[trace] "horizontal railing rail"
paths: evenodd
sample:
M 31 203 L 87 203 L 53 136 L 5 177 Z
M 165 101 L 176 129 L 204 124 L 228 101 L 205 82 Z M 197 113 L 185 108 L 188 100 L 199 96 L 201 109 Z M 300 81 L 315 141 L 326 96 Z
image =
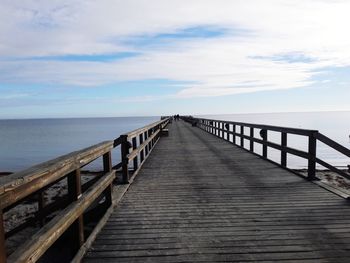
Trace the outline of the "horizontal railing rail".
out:
M 209 133 L 226 140 L 234 144 L 251 152 L 256 153 L 255 150 L 254 143 L 262 144 L 262 152 L 261 157 L 268 160 L 268 148 L 272 148 L 280 151 L 280 162 L 276 163 L 282 167 L 287 168 L 287 154 L 289 154 L 307 159 L 308 163 L 307 175 L 310 180 L 316 179 L 316 163 L 350 180 L 350 174 L 341 170 L 318 157 L 317 156 L 317 142 L 321 142 L 343 155 L 350 158 L 350 150 L 322 134 L 317 130 L 302 129 L 259 124 L 229 121 L 200 118 L 196 118 L 189 116 L 182 116 L 182 119 L 192 124 L 192 126 L 196 126 Z M 288 135 L 292 134 L 307 137 L 307 151 L 293 148 L 288 146 Z M 275 132 L 280 133 L 280 143 L 273 142 L 269 140 L 269 132 Z M 255 136 L 257 129 L 259 131 L 260 139 Z M 246 139 L 249 143 L 248 148 L 245 144 Z M 246 128 L 248 128 L 248 133 L 246 132 Z M 236 138 L 239 138 L 238 144 Z M 236 132 L 238 128 L 240 132 Z
M 46 252 L 59 237 L 70 228 L 71 234 L 69 247 L 73 247 L 77 251 L 84 243 L 86 239 L 84 235 L 84 214 L 91 205 L 104 198 L 104 206 L 109 207 L 112 203 L 112 192 L 113 182 L 116 178 L 116 170 L 121 171 L 122 175 L 122 183 L 129 183 L 129 163 L 133 161 L 132 175 L 136 175 L 145 160 L 158 140 L 164 128 L 169 122 L 169 117 L 122 135 L 115 140 L 103 142 L 79 151 L 68 154 L 11 175 L 0 187 L 0 263 L 7 262 L 35 262 Z M 26 222 L 10 230 L 6 231 L 4 227 L 4 213 L 25 201 L 33 198 L 35 196 L 38 203 L 38 209 L 35 219 L 31 218 Z M 5 243 L 7 238 L 28 226 L 28 222 L 37 222 L 41 224 L 40 230 L 11 254 L 7 256 Z M 58 199 L 57 203 L 45 204 L 44 193 L 49 187 L 67 178 L 68 195 Z M 83 184 L 81 180 L 81 168 L 101 157 L 103 162 L 103 171 L 93 179 Z M 120 162 L 114 165 L 112 163 L 112 150 L 120 145 Z M 49 214 L 63 208 L 46 225 L 45 220 Z

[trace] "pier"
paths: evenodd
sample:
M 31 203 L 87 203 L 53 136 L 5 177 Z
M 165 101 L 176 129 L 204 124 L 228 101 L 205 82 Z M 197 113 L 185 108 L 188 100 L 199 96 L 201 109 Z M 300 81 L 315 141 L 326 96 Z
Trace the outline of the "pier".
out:
M 320 164 L 344 177 L 349 178 L 347 173 L 320 159 L 317 155 L 317 143 L 321 142 L 350 158 L 350 151 L 317 131 L 187 117 L 172 122 L 168 118 L 121 136 L 114 140 L 105 142 L 34 167 L 15 175 L 16 179 L 0 187 L 0 204 L 3 213 L 35 194 L 40 208 L 34 219 L 43 223 L 41 229 L 13 253 L 6 256 L 5 240 L 8 234 L 0 221 L 0 239 L 1 262 L 34 262 L 40 259 L 62 235 L 70 235 L 66 246 L 71 252 L 73 262 L 292 262 L 348 262 L 350 255 L 350 206 L 345 194 L 318 181 L 316 175 L 316 163 Z M 68 180 L 68 196 L 56 204 L 54 208 L 43 203 L 40 197 L 43 191 L 60 180 Z M 103 173 L 85 184 L 81 183 L 81 167 L 98 158 L 103 158 Z M 288 153 L 308 160 L 308 174 L 304 177 L 288 169 Z M 90 218 L 86 215 L 100 204 L 104 207 L 103 213 L 90 232 L 85 229 Z M 308 151 L 288 147 L 289 134 L 306 137 Z M 268 161 L 268 151 L 271 147 L 280 151 L 280 162 Z M 120 154 L 120 162 L 113 165 L 111 156 L 116 148 Z M 280 133 L 280 143 L 269 141 L 270 132 Z M 45 219 L 55 209 L 60 212 L 50 220 Z M 261 154 L 256 153 L 255 149 L 260 144 L 262 148 Z

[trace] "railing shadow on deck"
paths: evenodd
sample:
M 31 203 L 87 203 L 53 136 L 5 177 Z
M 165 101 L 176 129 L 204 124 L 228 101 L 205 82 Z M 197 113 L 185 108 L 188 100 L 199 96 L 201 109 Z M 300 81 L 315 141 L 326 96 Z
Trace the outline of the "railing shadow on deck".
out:
M 71 153 L 11 175 L 12 180 L 0 186 L 0 263 L 9 262 L 34 262 L 40 259 L 51 246 L 67 231 L 70 236 L 69 241 L 66 245 L 67 248 L 73 248 L 73 257 L 86 240 L 84 228 L 84 214 L 92 207 L 103 201 L 105 208 L 112 206 L 112 191 L 113 183 L 116 179 L 116 170 L 122 173 L 122 184 L 129 183 L 129 174 L 136 174 L 158 140 L 164 127 L 168 124 L 170 118 L 165 118 L 159 121 L 122 135 L 113 141 L 106 141 L 76 152 Z M 13 229 L 6 231 L 4 227 L 3 213 L 34 197 L 38 202 L 38 210 L 33 217 Z M 35 234 L 8 256 L 6 252 L 6 239 L 29 226 L 38 223 L 42 226 Z M 52 203 L 45 204 L 43 195 L 46 190 L 53 185 L 67 179 L 68 194 Z M 81 168 L 101 157 L 103 161 L 103 172 L 83 185 L 81 179 Z M 120 145 L 120 156 L 121 162 L 114 165 L 112 163 L 112 150 Z M 56 211 L 60 211 L 51 220 L 45 223 L 46 218 Z M 129 162 L 133 163 L 132 171 L 129 168 Z
M 287 154 L 289 154 L 306 159 L 308 163 L 307 176 L 308 180 L 313 180 L 317 179 L 316 174 L 316 163 L 336 173 L 345 178 L 350 179 L 350 175 L 334 166 L 317 157 L 317 142 L 321 142 L 347 157 L 350 157 L 350 150 L 324 135 L 317 130 L 302 129 L 249 123 L 229 121 L 200 118 L 195 118 L 191 116 L 181 116 L 182 119 L 207 132 L 232 143 L 252 153 L 257 154 L 255 150 L 254 143 L 262 144 L 262 153 L 260 157 L 268 160 L 268 148 L 270 147 L 280 151 L 280 162 L 270 161 L 284 168 L 288 169 L 287 164 Z M 287 146 L 288 135 L 296 135 L 306 137 L 308 140 L 307 151 L 300 150 Z M 280 133 L 280 143 L 269 141 L 269 132 L 276 132 Z M 260 138 L 255 137 L 255 131 L 259 131 Z M 249 141 L 249 147 L 245 147 L 245 140 Z M 247 135 L 244 128 L 248 128 L 249 132 Z M 236 137 L 239 139 L 237 144 Z

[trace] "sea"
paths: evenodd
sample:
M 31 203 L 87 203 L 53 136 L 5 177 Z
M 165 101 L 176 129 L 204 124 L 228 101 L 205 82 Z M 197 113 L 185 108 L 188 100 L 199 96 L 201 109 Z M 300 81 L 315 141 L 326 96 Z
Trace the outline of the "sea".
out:
M 0 172 L 16 172 L 42 162 L 47 161 L 65 154 L 85 148 L 103 141 L 116 139 L 122 134 L 136 129 L 159 120 L 161 117 L 155 116 L 153 117 L 122 117 L 100 118 L 85 118 L 39 119 L 22 119 L 0 120 Z M 101 162 L 96 162 L 85 168 L 88 170 L 98 170 L 101 166 Z M 112 154 L 114 163 L 118 162 L 120 156 L 117 149 Z
M 127 117 L 93 118 L 35 119 L 22 119 L 0 120 L 0 172 L 16 172 L 34 165 L 106 140 L 112 140 L 125 133 L 159 120 L 161 116 L 151 117 Z M 350 149 L 350 111 L 340 112 L 319 112 L 239 114 L 203 115 L 198 116 L 212 119 L 236 121 L 308 129 L 315 129 L 344 146 Z M 317 148 L 318 157 L 340 168 L 345 167 L 350 164 L 350 160 L 325 145 L 318 143 Z M 307 150 L 307 142 L 306 137 L 291 135 L 288 138 L 288 146 L 303 150 Z M 304 168 L 308 165 L 304 159 L 288 155 L 288 167 L 293 168 Z M 279 161 L 279 151 L 269 148 L 268 157 L 273 160 Z M 271 133 L 268 138 L 273 141 L 279 142 L 281 136 L 277 133 Z M 101 163 L 89 165 L 88 170 L 97 170 L 101 168 Z M 119 153 L 112 153 L 115 162 L 119 160 Z M 261 154 L 261 148 L 256 144 L 256 152 Z

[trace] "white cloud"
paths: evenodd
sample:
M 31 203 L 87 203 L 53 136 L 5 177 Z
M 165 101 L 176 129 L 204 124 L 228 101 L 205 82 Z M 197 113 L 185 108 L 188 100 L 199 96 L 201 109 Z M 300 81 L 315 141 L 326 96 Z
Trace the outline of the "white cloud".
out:
M 310 85 L 312 77 L 316 76 L 324 67 L 341 67 L 350 65 L 350 36 L 347 32 L 347 28 L 350 23 L 350 1 L 346 0 L 331 1 L 319 0 L 304 1 L 298 0 L 244 0 L 239 1 L 225 0 L 175 0 L 82 1 L 45 1 L 1 1 L 0 6 L 0 56 L 8 59 L 0 62 L 0 82 L 43 83 L 58 83 L 66 85 L 93 86 L 124 80 L 137 80 L 161 78 L 189 82 L 176 96 L 181 97 L 204 96 L 217 96 L 266 90 L 297 88 Z M 210 39 L 174 39 L 166 44 L 147 47 L 134 46 L 121 41 L 128 37 L 174 32 L 197 26 L 213 26 L 227 29 L 226 35 Z M 140 51 L 141 56 L 110 62 L 80 62 L 68 61 L 20 60 L 27 57 L 79 54 L 100 54 L 120 52 L 121 51 Z M 294 62 L 275 58 L 279 56 L 288 58 L 288 54 L 299 54 L 310 60 Z

